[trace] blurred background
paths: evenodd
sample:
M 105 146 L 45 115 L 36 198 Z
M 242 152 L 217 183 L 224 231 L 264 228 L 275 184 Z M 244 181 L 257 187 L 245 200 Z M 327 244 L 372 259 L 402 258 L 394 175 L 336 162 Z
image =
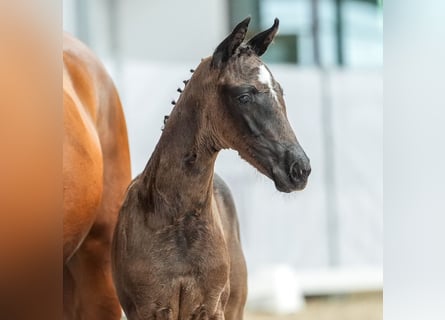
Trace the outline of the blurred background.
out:
M 376 0 L 143 0 L 63 0 L 63 28 L 84 41 L 104 62 L 116 83 L 124 106 L 129 134 L 133 177 L 141 172 L 149 158 L 159 138 L 164 116 L 170 113 L 172 106 L 169 102 L 179 97 L 176 91 L 190 75 L 189 69 L 197 66 L 202 58 L 210 55 L 236 24 L 248 15 L 252 17 L 248 37 L 271 26 L 275 17 L 280 18 L 280 32 L 263 58 L 284 89 L 289 119 L 300 142 L 311 160 L 312 171 L 307 188 L 302 192 L 285 195 L 275 190 L 272 182 L 261 175 L 232 151 L 221 151 L 215 169 L 230 186 L 237 206 L 241 227 L 242 241 L 249 272 L 249 296 L 245 319 L 315 319 L 319 320 L 382 319 L 383 258 L 382 253 L 383 234 L 382 199 L 382 116 L 383 92 L 382 85 L 383 35 L 382 1 Z

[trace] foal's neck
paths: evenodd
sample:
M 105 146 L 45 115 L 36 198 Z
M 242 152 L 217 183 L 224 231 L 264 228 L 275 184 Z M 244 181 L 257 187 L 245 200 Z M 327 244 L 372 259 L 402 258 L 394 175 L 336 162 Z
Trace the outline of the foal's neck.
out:
M 214 165 L 219 149 L 208 130 L 202 115 L 203 102 L 191 94 L 189 88 L 190 84 L 188 84 L 171 114 L 167 122 L 154 152 L 141 176 L 144 189 L 141 200 L 147 204 L 147 211 L 167 217 L 174 218 L 193 212 L 195 214 L 209 214 L 212 198 Z

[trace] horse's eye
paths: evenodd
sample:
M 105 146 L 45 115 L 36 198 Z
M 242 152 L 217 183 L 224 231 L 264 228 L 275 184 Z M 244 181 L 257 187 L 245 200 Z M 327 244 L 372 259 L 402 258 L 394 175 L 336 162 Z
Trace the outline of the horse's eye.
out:
M 241 105 L 242 104 L 247 104 L 251 102 L 252 102 L 252 98 L 251 95 L 247 94 L 243 94 L 238 97 L 238 100 Z

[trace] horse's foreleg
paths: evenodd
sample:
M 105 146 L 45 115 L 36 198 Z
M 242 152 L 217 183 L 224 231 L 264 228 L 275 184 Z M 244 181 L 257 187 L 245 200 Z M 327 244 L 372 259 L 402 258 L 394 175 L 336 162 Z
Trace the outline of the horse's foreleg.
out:
M 119 320 L 121 317 L 121 309 L 112 280 L 111 272 L 110 253 L 109 242 L 95 238 L 90 235 L 85 240 L 83 244 L 69 262 L 69 268 L 71 272 L 76 289 L 75 292 L 76 307 L 74 319 L 111 320 Z
M 75 319 L 75 308 L 76 304 L 75 297 L 75 283 L 70 270 L 66 266 L 63 269 L 63 309 L 64 319 Z

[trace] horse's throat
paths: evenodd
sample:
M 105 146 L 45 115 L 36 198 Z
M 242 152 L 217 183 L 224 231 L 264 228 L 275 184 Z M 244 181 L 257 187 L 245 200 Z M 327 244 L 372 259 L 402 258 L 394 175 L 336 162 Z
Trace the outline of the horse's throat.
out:
M 169 132 L 168 135 L 162 136 L 146 168 L 143 173 L 143 179 L 147 185 L 145 189 L 151 194 L 147 198 L 154 202 L 152 208 L 157 211 L 164 211 L 170 215 L 180 216 L 192 211 L 200 214 L 211 210 L 211 199 L 213 192 L 213 182 L 214 164 L 218 153 L 198 145 L 195 136 L 185 137 L 183 131 L 176 134 Z

